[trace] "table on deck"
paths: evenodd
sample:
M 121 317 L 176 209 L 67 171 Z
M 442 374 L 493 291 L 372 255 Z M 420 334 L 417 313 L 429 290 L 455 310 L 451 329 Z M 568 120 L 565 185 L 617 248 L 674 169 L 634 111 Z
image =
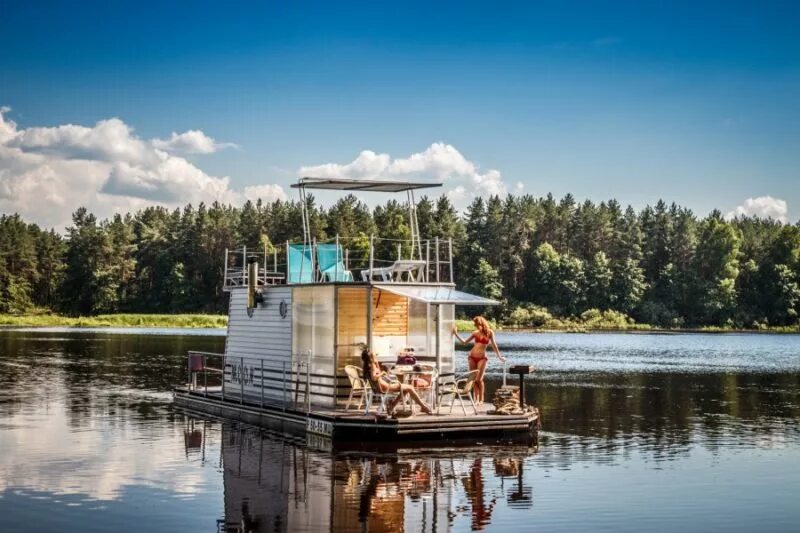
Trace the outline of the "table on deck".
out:
M 398 377 L 401 383 L 411 383 L 418 392 L 423 391 L 428 391 L 428 397 L 429 403 L 435 403 L 436 395 L 436 383 L 434 383 L 434 376 L 437 372 L 437 368 L 429 369 L 423 369 L 415 370 L 415 365 L 396 364 L 391 368 L 391 373 Z M 418 388 L 410 382 L 416 376 L 428 376 L 428 386 Z M 412 402 L 411 407 L 411 413 L 414 414 L 414 406 Z M 432 404 L 430 407 L 433 408 Z

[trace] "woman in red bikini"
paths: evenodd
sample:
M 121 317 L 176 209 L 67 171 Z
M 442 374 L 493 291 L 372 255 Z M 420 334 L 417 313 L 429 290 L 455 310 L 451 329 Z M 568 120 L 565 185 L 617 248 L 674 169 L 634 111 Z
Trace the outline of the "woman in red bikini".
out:
M 474 344 L 468 355 L 469 370 L 479 370 L 474 384 L 475 396 L 475 401 L 480 404 L 484 402 L 484 378 L 488 359 L 486 353 L 487 346 L 491 344 L 493 350 L 500 361 L 505 361 L 496 343 L 494 334 L 485 318 L 481 316 L 477 316 L 472 319 L 476 329 L 465 341 L 460 337 L 456 328 L 453 329 L 453 335 L 461 342 L 467 344 L 474 341 Z

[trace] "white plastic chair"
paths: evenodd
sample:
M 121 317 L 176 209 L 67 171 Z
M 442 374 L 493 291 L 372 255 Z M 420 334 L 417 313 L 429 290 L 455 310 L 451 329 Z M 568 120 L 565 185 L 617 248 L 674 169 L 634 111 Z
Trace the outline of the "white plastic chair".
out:
M 415 388 L 419 391 L 426 392 L 429 405 L 435 403 L 437 385 L 439 376 L 437 367 L 434 364 L 422 363 L 418 365 L 422 371 L 430 375 L 430 383 L 427 385 L 415 385 Z
M 381 392 L 377 385 L 369 381 L 369 385 L 366 389 L 366 401 L 364 414 L 367 415 L 373 402 L 373 399 L 377 396 L 380 402 L 376 414 L 379 415 L 385 410 L 387 411 L 387 415 L 391 415 L 388 411 L 388 403 L 396 398 L 401 393 L 397 392 Z
M 456 398 L 458 398 L 465 416 L 467 413 L 463 398 L 468 398 L 476 415 L 479 413 L 472 393 L 475 381 L 479 372 L 478 370 L 473 370 L 459 377 L 453 382 L 446 383 L 440 386 L 439 391 L 439 400 L 437 406 L 437 412 L 440 410 L 443 397 L 451 394 L 453 398 L 450 404 L 450 409 L 449 413 L 452 413 L 453 406 L 455 402 Z

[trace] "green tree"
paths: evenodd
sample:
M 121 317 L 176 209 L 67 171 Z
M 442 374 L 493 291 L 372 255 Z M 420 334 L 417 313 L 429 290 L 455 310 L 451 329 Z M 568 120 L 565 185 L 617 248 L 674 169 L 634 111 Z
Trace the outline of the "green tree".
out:
M 589 308 L 605 310 L 614 308 L 616 303 L 616 295 L 612 290 L 614 275 L 611 264 L 604 251 L 598 251 L 587 265 L 585 274 L 586 284 L 586 303 Z
M 700 223 L 699 236 L 694 258 L 695 283 L 699 305 L 695 306 L 695 315 L 689 317 L 691 320 L 707 324 L 723 324 L 732 319 L 734 314 L 737 300 L 735 281 L 739 273 L 739 260 L 740 238 L 736 229 L 729 223 L 723 220 L 719 212 L 714 212 Z

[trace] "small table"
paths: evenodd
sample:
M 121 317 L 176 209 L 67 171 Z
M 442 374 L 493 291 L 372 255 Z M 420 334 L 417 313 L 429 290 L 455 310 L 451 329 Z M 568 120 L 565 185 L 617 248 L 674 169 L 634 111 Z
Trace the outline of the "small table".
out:
M 436 371 L 431 369 L 426 369 L 414 370 L 414 365 L 394 365 L 391 370 L 391 373 L 398 377 L 401 383 L 406 383 L 415 376 L 430 376 L 430 387 L 429 389 L 431 394 L 429 400 L 432 401 L 437 396 L 435 394 L 437 383 L 435 383 L 434 376 Z M 412 403 L 411 408 L 413 415 L 414 407 Z
M 520 408 L 525 409 L 525 400 L 524 377 L 529 374 L 533 373 L 535 371 L 535 367 L 531 365 L 516 365 L 511 367 L 508 371 L 511 374 L 517 374 L 519 377 L 519 394 Z

